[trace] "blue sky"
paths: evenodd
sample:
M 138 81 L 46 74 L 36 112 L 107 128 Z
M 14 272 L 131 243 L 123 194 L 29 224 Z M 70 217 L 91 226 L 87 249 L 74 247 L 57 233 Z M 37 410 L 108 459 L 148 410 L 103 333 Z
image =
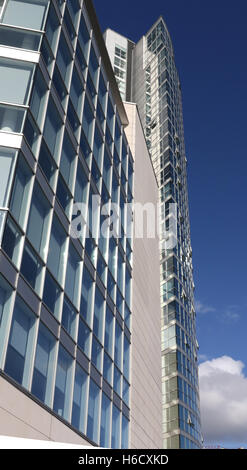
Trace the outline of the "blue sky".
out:
M 108 26 L 135 41 L 148 30 L 161 13 L 166 22 L 174 43 L 176 63 L 181 77 L 184 112 L 185 138 L 188 162 L 188 177 L 195 288 L 195 296 L 197 303 L 197 326 L 201 361 L 228 356 L 243 363 L 242 376 L 247 376 L 247 351 L 246 344 L 247 322 L 247 291 L 246 280 L 247 250 L 247 222 L 246 218 L 247 194 L 246 110 L 247 102 L 247 62 L 246 58 L 247 42 L 246 26 L 247 4 L 245 0 L 226 1 L 220 0 L 156 0 L 152 2 L 137 0 L 126 0 L 120 3 L 115 0 L 93 0 L 103 30 Z M 219 443 L 230 445 L 247 444 L 247 423 L 245 432 L 239 434 L 234 431 L 231 437 L 218 434 Z

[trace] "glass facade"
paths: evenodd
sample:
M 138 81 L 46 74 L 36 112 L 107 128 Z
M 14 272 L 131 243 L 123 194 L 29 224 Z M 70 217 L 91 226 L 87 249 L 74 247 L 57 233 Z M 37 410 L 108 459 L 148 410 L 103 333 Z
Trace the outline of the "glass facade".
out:
M 176 67 L 171 39 L 164 20 L 160 18 L 143 38 L 133 47 L 133 43 L 125 38 L 127 46 L 133 50 L 126 68 L 130 70 L 127 81 L 127 87 L 131 89 L 131 100 L 137 104 L 145 134 L 147 146 L 150 152 L 159 188 L 161 234 L 165 234 L 162 241 L 166 241 L 167 233 L 172 226 L 173 215 L 170 204 L 176 204 L 176 223 L 177 229 L 176 246 L 170 249 L 166 248 L 165 243 L 161 243 L 160 258 L 161 308 L 162 376 L 163 406 L 163 448 L 197 448 L 202 446 L 200 423 L 197 356 L 198 348 L 195 325 L 194 290 L 187 185 L 187 163 L 184 140 L 182 101 L 180 81 Z M 118 45 L 118 41 L 123 41 L 123 37 L 112 31 L 105 36 L 120 91 L 125 78 L 126 56 Z M 128 296 L 126 283 L 125 288 L 125 298 Z M 124 351 L 124 363 L 128 363 Z M 118 343 L 115 339 L 115 349 Z
M 185 152 L 181 90 L 180 81 L 174 59 L 174 52 L 169 33 L 163 19 L 159 19 L 144 38 L 144 54 L 143 89 L 145 100 L 143 119 L 147 144 L 150 151 L 154 168 L 158 179 L 160 202 L 161 234 L 168 231 L 172 222 L 171 203 L 175 203 L 177 212 L 177 234 L 176 247 L 167 250 L 163 244 L 160 252 L 161 270 L 161 307 L 162 311 L 161 340 L 162 348 L 163 444 L 164 448 L 197 448 L 201 446 L 200 412 L 198 382 L 197 345 L 195 325 L 194 290 L 188 202 L 187 179 L 187 161 Z
M 1 181 L 0 196 L 1 218 L 1 251 L 8 264 L 15 273 L 15 281 L 5 273 L 0 278 L 0 367 L 4 374 L 33 395 L 40 404 L 44 404 L 85 438 L 100 446 L 129 447 L 129 404 L 130 374 L 129 367 L 131 302 L 132 250 L 127 238 L 126 219 L 121 220 L 121 238 L 105 238 L 91 227 L 92 214 L 97 227 L 107 218 L 92 211 L 92 196 L 99 196 L 100 206 L 114 202 L 131 202 L 133 197 L 133 160 L 111 89 L 111 80 L 106 73 L 97 40 L 84 3 L 79 0 L 68 1 L 56 0 L 6 0 L 0 3 L 0 45 L 6 47 L 5 56 L 0 58 L 0 136 L 23 139 L 16 149 L 0 145 L 0 163 Z M 88 238 L 82 222 L 88 216 L 90 220 Z M 79 209 L 83 202 L 86 208 L 85 213 Z M 75 229 L 79 235 L 75 239 Z

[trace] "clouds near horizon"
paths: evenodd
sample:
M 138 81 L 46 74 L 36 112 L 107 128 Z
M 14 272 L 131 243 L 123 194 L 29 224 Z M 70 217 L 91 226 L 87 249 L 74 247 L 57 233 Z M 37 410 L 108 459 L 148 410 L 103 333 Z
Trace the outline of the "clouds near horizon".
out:
M 243 371 L 245 366 L 243 362 L 232 358 L 228 356 L 223 356 L 215 359 L 205 361 L 199 365 L 199 376 L 202 426 L 202 432 L 206 443 L 212 443 L 219 444 L 229 442 L 238 444 L 243 443 L 247 444 L 247 379 Z

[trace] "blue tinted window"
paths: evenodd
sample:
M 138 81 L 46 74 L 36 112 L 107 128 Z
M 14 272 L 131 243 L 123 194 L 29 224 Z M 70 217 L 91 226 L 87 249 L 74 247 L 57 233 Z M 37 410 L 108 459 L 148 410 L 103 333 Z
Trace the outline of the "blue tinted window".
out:
M 120 410 L 114 405 L 113 404 L 112 419 L 112 436 L 111 447 L 114 449 L 120 448 L 120 419 L 121 415 L 120 414 Z
M 123 372 L 128 381 L 129 379 L 129 369 L 130 351 L 130 344 L 126 336 L 124 334 L 124 347 L 123 364 Z
M 56 65 L 54 70 L 53 77 L 53 83 L 57 92 L 59 98 L 62 105 L 64 106 L 65 99 L 68 93 L 66 88 L 62 80 L 60 72 L 57 66 Z
M 57 198 L 60 204 L 64 210 L 67 216 L 69 215 L 70 203 L 70 202 L 72 198 L 71 194 L 60 173 L 59 174 L 56 193 L 57 197 Z
M 106 309 L 105 329 L 105 335 L 104 346 L 107 352 L 111 355 L 112 355 L 113 339 L 113 332 L 114 320 L 114 316 L 108 306 Z
M 47 111 L 45 124 L 44 129 L 44 137 L 48 146 L 49 150 L 56 160 L 58 148 L 60 144 L 60 131 L 62 127 L 62 122 L 60 117 L 56 109 L 56 107 L 52 99 L 50 99 Z
M 115 333 L 115 351 L 114 360 L 121 371 L 122 368 L 122 330 L 118 322 L 116 322 Z
M 32 287 L 37 291 L 39 291 L 42 266 L 38 258 L 32 249 L 26 241 L 23 253 L 22 261 L 20 270 L 22 274 Z
M 100 436 L 100 446 L 103 447 L 110 447 L 110 439 L 111 409 L 111 402 L 107 396 L 103 393 L 102 394 L 101 415 Z
M 97 82 L 98 71 L 99 65 L 97 57 L 95 52 L 92 46 L 91 47 L 89 63 L 89 68 L 90 74 L 95 86 L 96 86 Z
M 22 227 L 25 218 L 26 212 L 27 202 L 29 186 L 32 175 L 31 171 L 26 163 L 24 159 L 21 154 L 21 156 L 18 162 L 17 167 L 14 184 L 10 207 L 11 211 L 15 218 L 19 223 Z
M 107 123 L 111 133 L 113 135 L 114 117 L 114 113 L 113 104 L 112 106 L 110 98 L 108 98 L 108 102 L 107 117 Z
M 103 339 L 103 332 L 104 312 L 104 299 L 98 288 L 96 286 L 95 297 L 94 313 L 93 330 L 94 334 L 95 334 L 101 343 L 102 343 Z
M 100 371 L 101 371 L 102 365 L 102 352 L 103 348 L 102 347 L 95 337 L 93 337 L 92 346 L 92 351 L 91 358 L 92 362 L 96 368 Z
M 121 395 L 121 373 L 117 367 L 115 365 L 114 370 L 114 390 L 120 397 Z
M 123 401 L 127 404 L 125 405 L 129 406 L 129 389 L 130 387 L 128 382 L 123 378 L 123 391 L 122 395 Z
M 35 359 L 33 376 L 32 385 L 32 394 L 36 396 L 40 400 L 49 406 L 51 397 L 54 373 L 55 357 L 54 358 L 56 340 L 50 333 L 46 327 L 41 323 L 40 323 L 38 336 L 37 343 Z
M 90 334 L 91 334 L 90 330 L 82 320 L 80 318 L 79 323 L 78 339 L 77 342 L 79 347 L 83 350 L 85 354 L 89 357 L 90 349 Z
M 45 249 L 48 227 L 48 217 L 50 209 L 50 206 L 41 189 L 39 185 L 36 183 L 33 193 L 29 215 L 28 225 L 27 230 L 27 235 L 32 244 L 40 255 L 44 257 L 45 253 Z
M 105 113 L 106 97 L 107 92 L 106 87 L 102 74 L 100 73 L 99 85 L 99 89 L 98 93 L 99 101 L 100 101 L 103 112 Z
M 90 326 L 91 324 L 92 306 L 93 284 L 93 280 L 90 275 L 87 269 L 85 268 L 84 267 L 83 276 L 82 287 L 80 312 L 83 317 Z
M 106 380 L 107 380 L 109 384 L 112 384 L 112 375 L 113 363 L 108 354 L 104 353 L 104 358 L 103 371 L 103 375 Z
M 81 47 L 82 47 L 85 59 L 87 60 L 87 56 L 89 43 L 89 34 L 84 18 L 82 14 L 81 18 L 78 36 L 79 36 L 79 40 Z
M 56 377 L 55 389 L 53 409 L 60 416 L 68 420 L 69 416 L 69 410 L 71 387 L 72 371 L 72 367 L 73 359 L 60 344 L 59 349 Z
M 93 121 L 94 119 L 92 110 L 88 100 L 86 96 L 85 98 L 83 114 L 83 120 L 82 124 L 85 135 L 88 141 L 89 145 L 91 145 L 92 135 Z
M 76 152 L 72 144 L 67 132 L 65 132 L 64 137 L 62 150 L 60 164 L 60 170 L 63 177 L 68 186 L 71 188 L 71 187 L 73 180 L 73 175 L 74 165 L 76 154 Z
M 88 376 L 81 368 L 77 363 L 76 368 L 74 386 L 73 400 L 72 413 L 72 425 L 83 433 L 85 433 L 85 426 L 86 412 L 87 394 L 87 390 Z
M 129 445 L 129 422 L 125 416 L 123 414 L 122 417 L 122 437 L 121 448 L 124 449 L 128 449 Z
M 64 301 L 62 315 L 62 324 L 66 331 L 74 338 L 75 333 L 76 321 L 76 317 L 77 313 L 69 301 L 65 298 Z
M 59 309 L 60 299 L 61 290 L 47 270 L 46 274 L 44 287 L 43 296 L 43 300 L 46 305 L 55 316 L 58 317 L 59 313 Z
M 63 276 L 63 270 L 64 256 L 66 237 L 66 233 L 55 214 L 54 216 L 51 231 L 49 248 L 48 255 L 47 265 L 54 276 L 61 284 Z
M 79 256 L 76 251 L 73 247 L 72 244 L 70 244 L 68 260 L 67 262 L 66 277 L 65 290 L 67 294 L 72 301 L 73 303 L 77 303 L 77 298 L 79 286 L 79 273 L 80 263 L 81 261 Z
M 98 386 L 91 379 L 90 383 L 89 398 L 88 411 L 87 434 L 88 438 L 92 440 L 97 443 L 98 443 L 99 437 L 98 432 L 99 412 L 100 394 L 100 390 Z
M 51 186 L 53 186 L 54 182 L 54 177 L 56 169 L 56 166 L 54 161 L 50 154 L 46 145 L 45 142 L 42 142 L 41 148 L 39 156 L 39 163 L 47 179 Z
M 83 202 L 85 203 L 87 199 L 88 180 L 83 168 L 80 162 L 78 164 L 76 179 L 75 192 L 75 201 L 80 203 Z
M 2 247 L 5 252 L 13 262 L 17 265 L 19 265 L 20 251 L 20 244 L 22 236 L 21 232 L 20 231 L 16 225 L 9 216 L 7 220 L 2 241 Z
M 61 34 L 58 51 L 57 56 L 57 63 L 60 70 L 61 75 L 63 78 L 66 85 L 68 85 L 69 78 L 70 72 L 71 67 L 70 66 L 72 59 L 65 37 L 63 33 L 61 33 Z
M 71 87 L 70 92 L 70 96 L 74 106 L 79 118 L 80 118 L 82 102 L 82 99 L 83 85 L 80 78 L 78 73 L 74 67 L 74 71 L 73 73 Z
M 47 38 L 52 51 L 54 53 L 58 35 L 59 29 L 60 24 L 56 14 L 53 5 L 51 4 L 50 6 L 49 13 L 46 25 L 46 38 Z
M 102 159 L 103 141 L 100 132 L 97 127 L 95 127 L 94 142 L 93 151 L 94 157 L 97 162 L 99 168 L 101 168 Z
M 17 298 L 13 314 L 10 334 L 4 371 L 19 383 L 25 386 L 27 385 L 30 363 L 30 359 L 32 355 L 30 339 L 32 328 L 35 321 L 35 318 L 26 306 L 23 301 Z

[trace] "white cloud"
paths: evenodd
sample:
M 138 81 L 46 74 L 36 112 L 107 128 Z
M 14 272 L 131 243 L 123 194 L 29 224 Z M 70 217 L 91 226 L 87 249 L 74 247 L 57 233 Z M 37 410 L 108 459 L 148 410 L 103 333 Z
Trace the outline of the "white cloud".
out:
M 209 306 L 205 304 L 200 301 L 195 301 L 195 308 L 197 313 L 201 313 L 203 314 L 213 312 L 214 312 L 217 310 L 213 307 Z
M 204 436 L 205 442 L 219 444 L 229 442 L 243 443 L 247 444 L 247 379 L 243 372 L 244 366 L 243 362 L 235 360 L 227 356 L 224 356 L 205 362 L 199 365 L 200 395 L 201 405 L 202 432 Z

